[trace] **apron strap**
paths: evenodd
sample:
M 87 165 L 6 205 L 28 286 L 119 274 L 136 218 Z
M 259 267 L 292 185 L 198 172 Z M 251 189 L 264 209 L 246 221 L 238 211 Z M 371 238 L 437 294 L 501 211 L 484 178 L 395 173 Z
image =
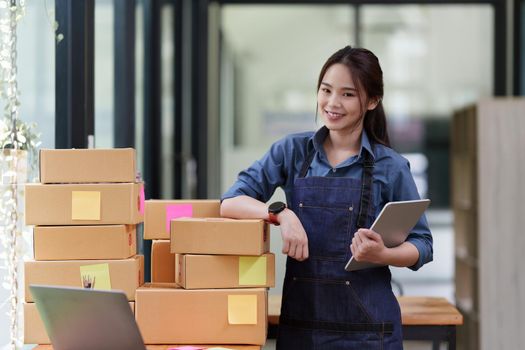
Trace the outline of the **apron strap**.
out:
M 302 166 L 299 176 L 301 178 L 307 177 L 306 176 L 306 175 L 311 164 L 315 155 L 315 149 L 312 148 L 308 153 L 307 151 L 307 156 L 305 161 Z
M 393 333 L 393 322 L 371 323 L 346 323 L 328 322 L 308 320 L 302 320 L 292 319 L 281 316 L 279 322 L 280 325 L 315 330 L 322 330 L 342 332 L 358 332 L 362 333 L 366 332 L 371 333 Z
M 357 223 L 357 229 L 362 228 L 367 226 L 367 219 L 371 209 L 372 185 L 373 170 L 374 166 L 374 160 L 370 154 L 366 151 L 365 156 L 363 163 L 362 184 L 361 198 L 360 203 L 360 210 Z

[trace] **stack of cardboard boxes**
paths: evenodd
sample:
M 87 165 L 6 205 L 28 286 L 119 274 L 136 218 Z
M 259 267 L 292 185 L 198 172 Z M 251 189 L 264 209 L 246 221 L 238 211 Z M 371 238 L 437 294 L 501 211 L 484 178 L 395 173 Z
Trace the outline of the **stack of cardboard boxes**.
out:
M 236 220 L 219 218 L 219 201 L 146 201 L 145 239 L 170 237 L 170 241 L 154 241 L 152 247 L 152 281 L 157 283 L 148 284 L 136 290 L 136 319 L 146 344 L 252 344 L 257 347 L 265 343 L 267 328 L 267 287 L 274 287 L 275 273 L 275 256 L 269 252 L 269 226 L 263 220 Z M 172 264 L 173 270 L 166 268 L 167 264 Z M 211 205 L 206 212 L 203 207 Z
M 144 240 L 152 240 L 151 257 L 151 283 L 175 283 L 175 254 L 170 252 L 170 225 L 172 219 L 184 217 L 204 218 L 209 217 L 220 217 L 220 202 L 217 200 L 147 200 L 145 203 L 144 236 Z
M 133 149 L 90 150 L 80 149 L 76 150 L 40 150 L 40 183 L 27 185 L 25 192 L 25 212 L 26 224 L 34 226 L 34 261 L 25 262 L 25 293 L 24 316 L 25 343 L 46 344 L 50 343 L 29 291 L 29 284 L 55 285 L 109 290 L 116 289 L 124 291 L 134 310 L 135 290 L 144 283 L 144 257 L 136 254 L 136 225 L 144 220 L 144 185 L 136 181 L 135 153 Z

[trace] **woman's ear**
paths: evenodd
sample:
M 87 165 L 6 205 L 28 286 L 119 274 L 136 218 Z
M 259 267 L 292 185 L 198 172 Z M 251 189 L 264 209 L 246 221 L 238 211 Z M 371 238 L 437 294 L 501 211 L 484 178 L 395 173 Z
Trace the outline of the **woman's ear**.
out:
M 381 98 L 379 97 L 375 97 L 377 98 L 373 98 L 369 99 L 367 107 L 367 110 L 374 110 L 381 101 Z

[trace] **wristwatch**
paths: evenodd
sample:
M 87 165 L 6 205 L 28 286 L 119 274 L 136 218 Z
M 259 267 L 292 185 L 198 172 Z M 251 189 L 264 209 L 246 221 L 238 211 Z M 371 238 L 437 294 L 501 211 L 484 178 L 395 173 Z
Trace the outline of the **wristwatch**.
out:
M 282 212 L 286 208 L 286 204 L 282 202 L 278 201 L 273 203 L 269 205 L 268 209 L 269 219 L 268 221 L 273 224 L 277 226 L 281 225 L 280 224 L 278 220 L 277 215 Z

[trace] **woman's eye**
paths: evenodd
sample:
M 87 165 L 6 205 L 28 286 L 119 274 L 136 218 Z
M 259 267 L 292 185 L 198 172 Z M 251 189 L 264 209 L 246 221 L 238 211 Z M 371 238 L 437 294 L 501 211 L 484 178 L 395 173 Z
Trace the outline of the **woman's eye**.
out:
M 321 91 L 325 93 L 330 93 L 330 90 L 327 88 L 321 88 Z
M 343 93 L 343 96 L 346 97 L 352 97 L 355 95 L 352 93 Z

